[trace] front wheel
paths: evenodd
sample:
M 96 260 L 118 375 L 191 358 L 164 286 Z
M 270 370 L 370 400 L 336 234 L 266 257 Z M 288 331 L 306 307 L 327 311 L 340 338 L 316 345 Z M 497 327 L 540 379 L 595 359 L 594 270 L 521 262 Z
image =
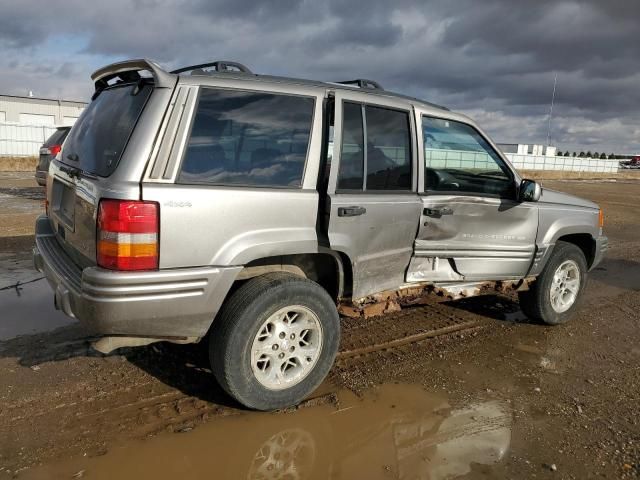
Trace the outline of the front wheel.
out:
M 520 292 L 519 297 L 521 308 L 528 317 L 538 320 L 550 325 L 556 325 L 564 323 L 570 319 L 577 308 L 587 282 L 587 264 L 584 254 L 580 248 L 573 244 L 561 241 L 556 244 L 552 253 L 541 273 L 528 291 Z
M 338 349 L 339 339 L 339 318 L 336 307 L 328 293 L 319 285 L 312 281 L 287 274 L 266 274 L 249 280 L 228 299 L 215 322 L 210 335 L 210 359 L 215 377 L 226 392 L 247 407 L 259 410 L 273 410 L 297 404 L 313 391 L 324 379 L 333 363 Z

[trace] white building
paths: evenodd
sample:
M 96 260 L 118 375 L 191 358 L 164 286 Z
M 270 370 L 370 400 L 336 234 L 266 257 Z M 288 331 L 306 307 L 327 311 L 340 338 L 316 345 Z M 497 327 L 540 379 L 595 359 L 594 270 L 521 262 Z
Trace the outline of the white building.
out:
M 504 153 L 512 153 L 520 155 L 551 156 L 555 156 L 557 152 L 557 148 L 554 146 L 534 145 L 522 144 L 498 144 L 498 145 Z
M 86 106 L 86 102 L 41 98 L 0 95 L 0 156 L 36 156 L 41 145 L 53 132 L 57 126 L 67 126 L 73 124 Z
M 86 102 L 18 96 L 0 95 L 0 123 L 13 123 L 23 125 L 51 126 L 72 125 L 86 106 Z

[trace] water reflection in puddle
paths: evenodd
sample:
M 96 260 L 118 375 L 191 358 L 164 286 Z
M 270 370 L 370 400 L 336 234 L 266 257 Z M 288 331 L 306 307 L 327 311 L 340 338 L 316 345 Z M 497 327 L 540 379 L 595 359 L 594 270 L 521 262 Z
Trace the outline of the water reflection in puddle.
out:
M 20 285 L 18 289 L 12 288 L 0 291 L 0 340 L 10 339 L 19 335 L 30 334 L 52 330 L 58 327 L 70 324 L 75 321 L 54 308 L 53 293 L 46 280 L 42 279 L 37 281 Z
M 81 458 L 22 472 L 21 478 L 45 479 L 52 478 L 69 478 L 81 470 L 86 478 L 130 478 L 179 479 L 194 478 L 239 479 L 358 479 L 362 478 L 437 479 L 453 478 L 467 474 L 474 464 L 492 465 L 503 458 L 510 446 L 512 417 L 507 404 L 494 400 L 475 403 L 462 408 L 452 409 L 444 398 L 428 394 L 418 386 L 404 385 L 385 385 L 359 399 L 345 391 L 338 395 L 338 404 L 303 408 L 293 413 L 245 413 L 216 419 L 190 432 L 178 434 L 164 434 L 149 440 L 129 443 L 113 449 L 102 457 Z

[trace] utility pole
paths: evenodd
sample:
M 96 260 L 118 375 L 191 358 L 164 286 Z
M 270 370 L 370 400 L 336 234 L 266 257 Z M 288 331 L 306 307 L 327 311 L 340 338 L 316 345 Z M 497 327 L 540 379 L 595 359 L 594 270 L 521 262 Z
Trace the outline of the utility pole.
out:
M 555 74 L 553 90 L 548 120 L 547 146 L 550 146 L 550 137 L 551 125 L 552 115 L 555 97 L 557 81 L 557 71 Z

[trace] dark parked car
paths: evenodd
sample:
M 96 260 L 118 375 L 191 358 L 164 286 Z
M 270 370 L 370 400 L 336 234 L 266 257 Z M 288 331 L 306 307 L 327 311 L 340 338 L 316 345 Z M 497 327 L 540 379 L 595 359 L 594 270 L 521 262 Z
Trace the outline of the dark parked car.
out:
M 640 155 L 635 155 L 628 160 L 620 162 L 620 167 L 624 169 L 640 169 Z
M 36 170 L 35 177 L 38 184 L 42 186 L 46 186 L 46 178 L 50 162 L 61 150 L 64 142 L 71 128 L 68 126 L 62 126 L 57 128 L 55 132 L 47 139 L 40 149 L 39 156 L 39 161 Z

